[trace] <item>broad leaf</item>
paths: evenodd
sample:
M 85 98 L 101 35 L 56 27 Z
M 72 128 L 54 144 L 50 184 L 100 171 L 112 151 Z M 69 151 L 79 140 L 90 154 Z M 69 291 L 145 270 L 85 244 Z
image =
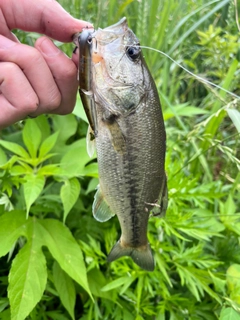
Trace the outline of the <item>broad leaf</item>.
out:
M 80 98 L 79 95 L 77 95 L 77 99 L 74 110 L 73 109 L 73 114 L 79 117 L 83 120 L 88 123 L 88 120 L 85 112 Z
M 22 134 L 23 134 L 23 140 L 32 158 L 36 158 L 38 148 L 41 142 L 42 135 L 40 130 L 34 119 L 30 119 L 26 121 Z
M 65 143 L 72 135 L 74 135 L 77 129 L 77 123 L 76 119 L 74 115 L 71 114 L 63 117 L 57 115 L 53 117 L 53 122 L 55 131 L 59 131 L 58 141 L 61 144 Z
M 232 291 L 238 288 L 240 288 L 240 265 L 238 264 L 234 264 L 230 266 L 227 271 L 227 284 L 230 291 Z
M 240 304 L 240 265 L 238 264 L 234 264 L 230 266 L 227 271 L 227 285 L 230 292 L 230 296 L 232 300 L 233 300 L 237 303 Z
M 13 176 L 26 175 L 27 173 L 30 174 L 32 172 L 32 168 L 26 164 L 23 165 L 25 166 L 19 165 L 14 165 L 10 170 L 11 175 Z
M 236 213 L 236 209 L 237 209 L 234 201 L 233 198 L 232 194 L 230 193 L 228 196 L 227 200 L 224 207 L 226 211 L 225 214 L 228 215 L 234 215 Z
M 5 164 L 7 161 L 7 157 L 5 153 L 1 147 L 0 150 L 0 166 Z
M 25 149 L 21 146 L 16 143 L 11 142 L 7 141 L 0 140 L 0 145 L 4 147 L 6 149 L 17 155 L 18 155 L 23 158 L 29 158 L 29 155 Z
M 42 252 L 41 246 L 47 246 L 52 255 L 58 262 L 63 270 L 73 279 L 77 282 L 91 295 L 88 285 L 86 271 L 81 250 L 79 246 L 67 228 L 56 220 L 47 219 L 39 221 L 30 217 L 26 221 L 25 211 L 11 211 L 13 212 L 3 214 L 0 218 L 0 256 L 7 254 L 20 236 L 26 236 L 27 242 L 19 252 L 13 262 L 9 279 L 9 288 L 8 292 L 12 313 L 12 320 L 18 320 L 25 319 L 41 298 L 46 285 L 47 275 L 45 258 Z M 55 281 L 59 278 L 56 288 L 64 305 L 74 319 L 73 310 L 75 295 L 74 286 L 71 279 L 58 267 L 54 272 Z
M 0 218 L 0 257 L 1 257 L 7 254 L 11 249 L 18 238 L 22 235 L 26 236 L 26 223 L 27 223 L 24 211 L 12 211 L 2 215 Z
M 203 114 L 207 114 L 208 112 L 207 110 L 203 109 L 193 106 L 189 106 L 186 104 L 182 104 L 178 105 L 172 106 L 165 111 L 164 112 L 164 120 L 167 120 L 175 116 L 175 115 L 189 117 L 193 117 L 194 115 Z
M 64 223 L 65 221 L 67 216 L 70 211 L 76 202 L 79 196 L 80 190 L 80 184 L 77 178 L 71 178 L 73 179 L 66 180 L 64 185 L 62 186 L 60 194 L 64 209 Z
M 232 121 L 236 128 L 239 133 L 240 133 L 240 112 L 238 110 L 232 109 L 227 109 L 227 112 Z
M 57 164 L 48 164 L 50 165 L 43 166 L 38 170 L 38 174 L 43 176 L 47 176 L 62 175 L 63 173 L 61 169 Z
M 222 310 L 220 316 L 219 320 L 240 320 L 240 314 L 232 308 L 228 307 L 230 308 L 226 308 Z
M 34 120 L 38 126 L 41 132 L 42 136 L 42 141 L 46 139 L 51 133 L 51 129 L 48 121 L 48 116 L 46 115 L 41 115 L 34 119 Z
M 43 189 L 45 181 L 44 177 L 40 175 L 31 174 L 26 176 L 27 181 L 23 184 L 24 196 L 25 201 L 27 210 L 27 217 L 31 206 L 38 197 Z
M 55 287 L 59 295 L 61 301 L 63 305 L 69 313 L 72 319 L 75 319 L 74 313 L 74 309 L 76 297 L 76 293 L 74 284 L 71 278 L 62 270 L 57 262 L 55 262 L 53 266 L 53 278 Z
M 4 170 L 11 169 L 14 164 L 19 160 L 19 157 L 15 155 L 11 157 L 5 164 L 1 165 L 0 164 L 0 169 Z
M 51 151 L 52 147 L 53 148 L 56 143 L 59 133 L 59 131 L 58 131 L 46 138 L 41 145 L 39 151 L 39 158 L 43 158 L 47 153 Z
M 8 297 L 9 297 L 11 309 L 11 320 L 24 320 L 40 300 L 46 286 L 47 278 L 46 261 L 41 248 L 42 242 L 42 228 L 35 219 L 30 219 L 28 223 L 27 233 L 28 241 L 19 252 L 13 261 L 10 272 L 9 277 Z
M 10 318 L 10 309 L 6 309 L 8 310 L 4 310 L 4 311 L 0 313 L 0 319 L 3 320 L 9 320 Z
M 82 176 L 85 175 L 85 166 L 90 160 L 86 150 L 86 145 L 81 145 L 83 146 L 78 146 L 77 148 L 69 150 L 63 157 L 60 164 L 63 170 L 65 170 L 68 177 Z
M 116 292 L 105 292 L 101 290 L 106 284 L 107 283 L 107 279 L 104 277 L 104 273 L 103 273 L 99 270 L 97 268 L 93 268 L 95 269 L 90 270 L 88 274 L 89 280 L 89 284 L 91 291 L 94 295 L 94 296 L 107 299 L 115 300 L 117 297 L 117 296 Z
M 98 166 L 97 162 L 93 162 L 95 163 L 91 163 L 84 168 L 83 173 L 84 176 L 88 176 L 96 178 L 98 178 L 99 174 L 98 176 Z
M 62 269 L 73 279 L 83 287 L 89 294 L 92 298 L 87 279 L 87 274 L 81 250 L 78 244 L 70 232 L 68 228 L 58 221 L 49 219 L 39 221 L 45 230 L 43 238 L 43 242 L 45 246 L 47 246 L 52 255 L 57 261 Z

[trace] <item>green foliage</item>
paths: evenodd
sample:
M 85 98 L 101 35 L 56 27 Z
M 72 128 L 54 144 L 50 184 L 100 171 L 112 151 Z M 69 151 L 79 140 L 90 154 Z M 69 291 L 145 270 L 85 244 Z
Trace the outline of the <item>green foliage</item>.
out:
M 61 272 L 55 266 L 54 271 L 54 276 L 56 272 L 64 274 L 60 279 L 53 279 L 62 301 L 66 300 L 63 294 L 61 286 L 71 283 L 64 273 L 64 271 L 87 291 L 91 296 L 86 275 L 86 271 L 81 251 L 77 243 L 67 228 L 62 225 L 59 221 L 52 219 L 45 219 L 43 220 L 30 217 L 26 220 L 24 211 L 12 211 L 4 214 L 0 217 L 0 222 L 1 248 L 0 257 L 3 256 L 11 250 L 20 236 L 26 237 L 27 241 L 13 260 L 9 276 L 8 298 L 11 306 L 11 319 L 25 319 L 41 298 L 45 289 L 47 280 L 47 275 L 46 260 L 42 251 L 42 247 L 46 246 L 55 260 L 61 265 Z M 81 274 L 77 271 L 81 269 Z M 72 291 L 73 287 L 68 289 Z M 8 229 L 11 225 L 11 230 Z
M 148 237 L 157 264 L 153 273 L 140 270 L 127 256 L 108 265 L 105 257 L 118 238 L 120 231 L 117 217 L 101 224 L 93 219 L 91 209 L 98 176 L 96 159 L 90 159 L 86 150 L 86 139 L 87 123 L 79 98 L 73 115 L 63 116 L 42 116 L 19 123 L 0 132 L 0 320 L 47 319 L 65 320 L 70 319 L 111 319 L 210 320 L 240 320 L 240 252 L 239 247 L 240 225 L 240 150 L 239 146 L 240 116 L 238 99 L 191 76 L 167 58 L 154 51 L 143 49 L 152 74 L 156 82 L 162 103 L 167 133 L 167 147 L 166 168 L 168 175 L 169 197 L 169 207 L 165 217 L 150 217 Z M 76 17 L 92 21 L 96 27 L 106 27 L 125 15 L 143 45 L 163 51 L 201 78 L 209 80 L 236 94 L 240 95 L 239 53 L 240 46 L 237 34 L 234 4 L 226 0 L 212 1 L 196 1 L 117 0 L 92 2 L 85 0 L 60 0 L 64 8 Z M 17 32 L 19 40 L 32 45 L 37 34 Z M 58 43 L 66 53 L 71 54 L 72 46 Z

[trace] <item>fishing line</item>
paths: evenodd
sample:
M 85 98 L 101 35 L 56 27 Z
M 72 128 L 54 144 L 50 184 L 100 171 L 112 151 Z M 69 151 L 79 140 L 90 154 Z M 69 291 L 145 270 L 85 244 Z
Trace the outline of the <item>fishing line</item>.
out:
M 203 83 L 209 84 L 211 86 L 221 90 L 232 96 L 237 99 L 240 100 L 240 96 L 216 84 L 193 73 L 179 63 L 170 56 L 167 54 L 157 49 L 146 46 L 144 46 L 137 44 L 132 45 L 136 45 L 141 48 L 151 50 L 161 54 L 169 59 L 178 66 L 186 72 L 195 78 Z M 229 217 L 231 216 L 240 218 L 240 213 L 238 214 L 239 213 L 231 215 L 220 214 L 201 216 L 200 217 L 196 216 L 189 218 L 186 219 L 185 222 L 192 221 L 196 219 L 199 220 L 211 218 L 218 218 L 222 216 Z M 152 218 L 154 217 L 159 219 L 163 219 L 168 222 L 175 221 L 168 218 L 169 217 L 164 217 L 151 215 L 150 217 Z M 199 155 L 201 155 L 205 153 L 205 152 L 219 144 L 221 142 L 218 142 L 218 143 L 202 151 Z M 226 140 L 232 137 L 237 136 L 240 134 L 239 133 L 235 134 L 234 134 L 229 137 L 225 138 L 221 143 Z M 174 174 L 172 178 L 182 170 L 182 168 L 181 168 Z M 110 43 L 107 41 L 100 41 L 104 43 Z M 183 168 L 189 164 L 190 162 L 186 163 Z M 194 158 L 192 161 L 195 160 Z
M 218 85 L 212 82 L 197 75 L 192 72 L 183 66 L 166 53 L 162 51 L 151 47 L 141 45 L 137 44 L 133 44 L 132 46 L 137 46 L 141 48 L 151 50 L 161 54 L 169 59 L 174 63 L 184 70 L 186 72 L 197 79 L 198 80 L 203 83 L 208 84 L 211 86 L 221 90 L 234 97 L 239 100 L 240 100 L 240 96 Z M 101 40 L 102 43 L 108 44 L 110 42 Z M 129 47 L 129 45 L 125 45 L 124 47 Z
M 139 46 L 142 48 L 151 50 L 159 53 L 163 55 L 169 59 L 185 71 L 192 76 L 204 83 L 206 83 L 225 92 L 234 97 L 240 100 L 240 96 L 212 82 L 197 75 L 190 71 L 186 68 L 176 61 L 171 57 L 167 54 L 157 49 L 146 46 L 141 46 L 143 45 Z
M 234 214 L 216 214 L 201 216 L 194 215 L 193 217 L 189 218 L 187 218 L 183 221 L 181 222 L 191 222 L 194 220 L 199 220 L 213 218 L 220 218 L 222 217 L 229 218 L 233 217 L 237 219 L 232 219 L 232 222 L 238 222 L 235 220 L 240 219 L 240 213 L 236 213 Z M 151 220 L 153 217 L 158 219 L 162 219 L 166 221 L 167 222 L 171 223 L 172 222 L 176 222 L 176 216 L 175 218 L 163 217 L 154 215 L 150 215 Z M 197 228 L 200 230 L 201 230 L 201 227 Z M 231 219 L 229 219 L 228 222 L 231 221 Z M 180 227 L 183 228 L 184 226 Z M 196 210 L 198 210 L 197 208 Z

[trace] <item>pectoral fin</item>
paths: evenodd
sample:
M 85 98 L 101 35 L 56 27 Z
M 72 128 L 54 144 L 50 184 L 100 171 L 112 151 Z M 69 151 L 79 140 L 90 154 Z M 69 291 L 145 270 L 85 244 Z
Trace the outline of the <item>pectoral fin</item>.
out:
M 94 154 L 96 147 L 95 142 L 95 138 L 94 133 L 90 125 L 89 125 L 87 133 L 86 138 L 87 151 L 90 158 L 92 158 Z
M 111 211 L 110 207 L 104 198 L 102 193 L 100 189 L 100 187 L 98 187 L 98 189 L 95 195 L 92 210 L 93 208 L 93 215 L 96 220 L 102 222 L 104 222 L 108 220 L 114 216 L 115 214 Z
M 117 121 L 114 121 L 114 122 L 108 125 L 109 130 L 111 135 L 111 141 L 114 148 L 117 153 L 124 154 L 126 151 L 126 143 L 125 138 Z

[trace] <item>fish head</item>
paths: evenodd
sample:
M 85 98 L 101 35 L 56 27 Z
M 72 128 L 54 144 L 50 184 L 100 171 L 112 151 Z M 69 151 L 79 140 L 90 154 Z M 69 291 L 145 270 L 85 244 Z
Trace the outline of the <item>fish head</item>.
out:
M 92 73 L 95 98 L 95 102 L 103 106 L 111 112 L 121 114 L 128 114 L 136 110 L 146 95 L 148 87 L 148 74 L 138 39 L 128 26 L 126 18 L 123 18 L 117 23 L 104 29 L 99 29 L 92 34 Z

